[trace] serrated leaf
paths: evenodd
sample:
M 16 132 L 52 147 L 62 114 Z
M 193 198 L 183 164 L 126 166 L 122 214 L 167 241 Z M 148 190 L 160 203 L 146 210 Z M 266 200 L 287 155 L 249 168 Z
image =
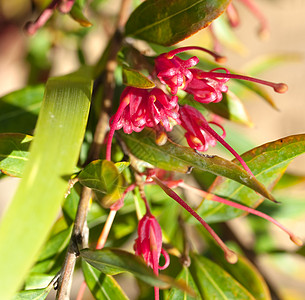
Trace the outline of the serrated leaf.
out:
M 188 286 L 196 293 L 196 297 L 194 297 L 190 295 L 185 292 L 178 289 L 174 288 L 171 289 L 167 298 L 167 300 L 191 300 L 198 299 L 198 295 L 200 295 L 200 294 L 196 285 L 188 268 L 184 267 L 177 277 L 176 279 L 179 280 L 181 279 L 185 281 L 187 285 Z
M 208 259 L 201 256 L 193 255 L 191 256 L 192 262 L 190 268 L 191 273 L 203 299 L 215 299 L 222 300 L 220 299 L 229 300 L 233 299 L 236 300 L 245 300 L 247 299 L 252 300 L 256 299 L 240 284 L 218 265 L 214 263 Z
M 242 155 L 243 158 L 258 180 L 261 182 L 271 190 L 273 187 L 283 174 L 292 159 L 305 152 L 305 135 L 298 135 L 290 136 L 262 145 L 251 150 Z M 227 198 L 251 207 L 255 207 L 259 205 L 262 200 L 261 196 L 245 188 L 238 183 L 228 179 L 218 177 L 213 184 L 210 190 L 212 193 L 222 197 Z M 205 200 L 202 206 L 196 211 L 208 222 L 219 222 L 226 221 L 241 215 L 245 213 L 244 212 L 235 208 L 229 207 L 223 204 L 207 200 Z
M 123 70 L 122 68 L 123 76 L 123 83 L 124 85 L 138 88 L 145 89 L 150 89 L 154 87 L 155 87 L 155 83 L 153 82 L 140 72 L 136 70 L 129 68 L 123 65 Z
M 116 281 L 112 276 L 104 274 L 95 268 L 94 268 L 89 264 L 82 260 L 82 270 L 88 287 L 96 300 L 106 300 L 110 299 L 123 300 L 127 300 L 128 298 L 124 292 Z
M 34 139 L 31 145 L 29 159 L 25 167 L 24 174 L 16 193 L 6 213 L 3 217 L 0 228 L 0 299 L 9 299 L 17 291 L 35 260 L 50 231 L 52 225 L 58 215 L 61 203 L 67 190 L 68 184 L 67 180 L 73 172 L 77 162 L 88 118 L 92 86 L 91 76 L 88 70 L 83 69 L 78 72 L 61 77 L 49 79 L 46 86 L 44 98 L 36 128 Z
M 143 259 L 140 258 L 128 252 L 118 249 L 108 248 L 104 248 L 100 250 L 96 250 L 84 249 L 80 251 L 80 256 L 88 263 L 97 269 L 104 273 L 108 275 L 112 275 L 117 274 L 123 272 L 129 272 L 136 277 L 146 283 L 153 286 L 157 286 L 163 288 L 167 288 L 171 285 L 187 291 L 192 294 L 192 291 L 182 282 L 178 282 L 167 276 L 162 275 L 156 276 L 152 269 L 148 268 Z
M 149 129 L 145 129 L 139 133 L 126 134 L 120 133 L 120 135 L 126 144 L 130 152 L 138 158 L 147 162 L 155 166 L 155 167 L 167 170 L 185 173 L 189 172 L 193 168 L 197 168 L 203 171 L 207 171 L 211 173 L 229 178 L 242 184 L 260 193 L 269 199 L 273 199 L 272 195 L 267 190 L 263 185 L 236 164 L 220 157 L 208 155 L 200 154 L 192 149 L 175 144 L 169 141 L 164 146 L 158 146 L 155 142 L 154 131 Z
M 29 154 L 29 147 L 33 137 L 25 134 L 11 133 L 2 133 L 0 136 L 0 170 L 7 175 L 21 177 L 23 173 L 25 165 L 28 160 Z
M 96 160 L 87 165 L 81 172 L 78 177 L 79 181 L 82 185 L 86 186 L 92 189 L 105 206 L 109 207 L 116 201 L 121 198 L 122 186 L 123 179 L 120 173 L 113 162 L 105 160 Z
M 19 292 L 13 299 L 14 300 L 44 300 L 47 296 L 50 291 L 50 290 L 49 286 L 48 288 L 41 289 L 27 290 Z
M 30 86 L 8 94 L 0 98 L 0 133 L 8 132 L 13 133 L 11 132 L 25 133 L 30 134 L 34 130 L 37 119 L 37 116 L 39 112 L 41 105 L 45 88 L 44 85 L 38 85 L 36 86 Z
M 147 0 L 140 5 L 131 15 L 126 25 L 125 32 L 128 37 L 130 35 L 143 40 L 163 45 L 171 45 L 183 40 L 203 28 L 207 26 L 222 13 L 230 2 L 230 0 L 171 0 L 167 1 L 159 0 Z

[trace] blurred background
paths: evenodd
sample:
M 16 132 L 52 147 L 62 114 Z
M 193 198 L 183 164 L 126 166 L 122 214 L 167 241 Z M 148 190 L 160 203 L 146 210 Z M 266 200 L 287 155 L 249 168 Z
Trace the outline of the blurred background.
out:
M 305 132 L 305 82 L 305 24 L 304 20 L 305 8 L 305 0 L 254 0 L 268 20 L 269 26 L 269 37 L 262 39 L 257 34 L 259 22 L 239 0 L 233 0 L 240 15 L 240 26 L 234 29 L 233 34 L 227 41 L 221 39 L 220 32 L 221 51 L 228 59 L 226 66 L 244 73 L 257 63 L 267 59 L 275 61 L 274 66 L 260 73 L 258 77 L 275 82 L 286 82 L 290 90 L 284 94 L 272 94 L 274 101 L 278 109 L 276 110 L 261 99 L 252 95 L 245 95 L 243 100 L 253 124 L 252 128 L 231 124 L 234 133 L 239 132 L 246 135 L 255 146 L 286 136 Z M 77 69 L 82 61 L 93 64 L 98 60 L 112 31 L 120 1 L 108 1 L 96 0 L 88 1 L 93 9 L 85 12 L 86 16 L 93 21 L 93 27 L 89 30 L 80 28 L 79 24 L 67 16 L 56 14 L 49 22 L 53 26 L 39 30 L 35 36 L 29 37 L 23 31 L 24 24 L 35 17 L 48 1 L 34 0 L 0 0 L 0 97 L 10 92 L 21 88 L 30 83 L 35 84 L 46 81 L 49 76 L 63 75 Z M 270 282 L 278 289 L 282 299 L 305 299 L 305 260 L 303 255 L 275 253 L 260 256 L 259 262 Z M 292 199 L 290 207 L 278 210 L 277 218 L 305 241 L 305 185 L 300 183 L 293 192 L 287 191 L 287 199 Z M 0 216 L 5 209 L 15 190 L 18 180 L 13 178 L 3 178 L 0 182 Z M 232 228 L 238 228 L 237 234 L 252 243 L 250 226 L 257 226 L 240 218 L 231 222 Z M 212 40 L 210 34 L 206 29 L 184 41 L 183 45 L 193 45 L 210 46 Z M 289 172 L 305 177 L 305 154 L 290 164 Z M 294 246 L 282 235 L 270 228 L 277 246 L 288 251 L 294 251 Z M 240 150 L 247 150 L 248 144 L 240 145 Z M 238 136 L 231 137 L 232 141 L 238 141 Z M 262 239 L 256 243 L 263 243 Z

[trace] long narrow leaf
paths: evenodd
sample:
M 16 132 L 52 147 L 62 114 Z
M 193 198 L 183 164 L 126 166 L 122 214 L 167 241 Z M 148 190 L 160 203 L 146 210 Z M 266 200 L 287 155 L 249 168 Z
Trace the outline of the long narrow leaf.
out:
M 30 156 L 25 168 L 24 175 L 13 200 L 7 212 L 3 218 L 0 229 L 0 299 L 10 299 L 22 284 L 25 276 L 36 259 L 39 251 L 46 239 L 52 225 L 56 218 L 67 187 L 67 178 L 73 171 L 77 162 L 83 138 L 89 112 L 92 82 L 88 73 L 83 71 L 62 77 L 50 79 L 47 84 L 39 117 L 35 132 L 35 137 L 30 149 Z

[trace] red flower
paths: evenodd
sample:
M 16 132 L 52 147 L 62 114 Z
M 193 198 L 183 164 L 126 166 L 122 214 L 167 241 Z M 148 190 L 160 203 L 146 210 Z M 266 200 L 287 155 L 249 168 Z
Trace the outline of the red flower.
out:
M 200 50 L 208 53 L 214 56 L 217 61 L 221 61 L 222 57 L 204 48 L 198 47 L 182 47 L 160 55 L 155 59 L 155 71 L 158 77 L 163 84 L 167 84 L 171 90 L 171 92 L 174 96 L 177 92 L 178 88 L 185 89 L 189 83 L 193 78 L 192 70 L 188 69 L 198 64 L 199 60 L 196 56 L 192 57 L 187 60 L 183 60 L 176 56 L 176 54 L 190 50 Z
M 134 247 L 135 255 L 142 256 L 147 265 L 152 268 L 155 274 L 158 275 L 158 269 L 162 270 L 168 267 L 169 263 L 170 263 L 169 256 L 166 251 L 162 247 L 162 233 L 161 228 L 154 216 L 150 212 L 146 212 L 146 213 L 143 217 L 139 222 L 138 227 L 138 237 L 135 241 Z M 159 261 L 161 254 L 161 252 L 165 259 L 165 262 L 163 266 L 159 266 Z M 155 299 L 159 299 L 159 289 L 155 286 Z
M 185 91 L 193 95 L 195 100 L 201 103 L 209 103 L 213 102 L 216 103 L 222 100 L 222 93 L 228 91 L 228 87 L 224 84 L 230 79 L 228 78 L 224 78 L 220 79 L 215 77 L 209 77 L 210 73 L 214 72 L 218 70 L 224 70 L 227 74 L 229 71 L 223 68 L 212 69 L 210 72 L 204 72 L 198 69 L 192 69 L 190 70 L 193 76 L 193 78 L 186 87 Z
M 240 156 L 229 144 L 224 141 L 225 133 L 223 127 L 219 124 L 215 122 L 208 122 L 200 112 L 194 108 L 185 104 L 184 106 L 180 108 L 181 120 L 181 125 L 186 131 L 185 136 L 188 143 L 190 147 L 196 150 L 201 151 L 206 151 L 209 146 L 215 146 L 218 141 L 227 149 L 232 153 L 250 175 L 254 176 L 253 174 L 242 158 Z M 220 137 L 210 126 L 209 124 L 213 124 L 216 125 L 222 129 L 223 133 Z
M 207 151 L 209 146 L 215 147 L 217 143 L 217 139 L 205 130 L 208 126 L 209 128 L 209 123 L 199 111 L 192 107 L 187 105 L 180 108 L 181 120 L 181 126 L 186 130 L 185 137 L 190 147 L 199 151 Z M 222 129 L 223 133 L 220 137 L 225 138 L 225 132 L 223 127 L 215 122 L 212 122 Z
M 155 88 L 151 90 L 135 88 L 133 87 L 127 87 L 123 92 L 120 99 L 120 105 L 115 115 L 110 120 L 110 131 L 107 146 L 107 159 L 110 159 L 111 142 L 113 137 L 114 131 L 123 128 L 124 132 L 129 134 L 133 132 L 140 132 L 145 126 L 155 128 L 160 125 L 167 131 L 171 131 L 174 124 L 180 124 L 179 114 L 178 97 L 174 96 L 171 97 L 165 94 L 161 89 Z

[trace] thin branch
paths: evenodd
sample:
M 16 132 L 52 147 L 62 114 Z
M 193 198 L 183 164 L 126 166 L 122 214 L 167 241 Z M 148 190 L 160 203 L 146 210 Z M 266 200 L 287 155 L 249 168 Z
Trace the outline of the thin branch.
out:
M 115 85 L 114 74 L 117 62 L 116 61 L 117 54 L 121 46 L 123 39 L 121 32 L 125 21 L 130 0 L 122 0 L 121 7 L 117 24 L 117 29 L 112 40 L 111 39 L 109 55 L 103 75 L 104 94 L 102 108 L 96 128 L 93 142 L 86 163 L 98 158 L 100 153 L 102 144 L 105 138 L 108 125 L 108 115 L 111 108 Z M 88 240 L 89 232 L 86 220 L 91 196 L 91 189 L 84 187 L 83 188 L 76 216 L 73 230 L 64 264 L 60 272 L 60 276 L 57 282 L 58 290 L 56 297 L 57 300 L 65 300 L 69 299 L 73 273 L 77 257 L 79 254 L 79 249 L 81 249 L 88 246 Z

